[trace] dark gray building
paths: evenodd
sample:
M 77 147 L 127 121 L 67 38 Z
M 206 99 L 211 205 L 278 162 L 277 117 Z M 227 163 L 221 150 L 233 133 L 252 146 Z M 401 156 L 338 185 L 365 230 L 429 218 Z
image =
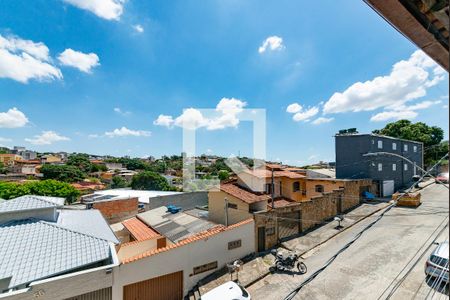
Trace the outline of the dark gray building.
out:
M 375 134 L 344 133 L 335 135 L 336 171 L 336 178 L 341 179 L 356 179 L 369 178 L 379 183 L 379 189 L 381 194 L 386 196 L 406 185 L 412 182 L 413 175 L 421 175 L 420 168 L 423 168 L 423 144 L 419 142 L 394 138 Z M 394 155 L 398 155 L 407 158 L 409 161 Z

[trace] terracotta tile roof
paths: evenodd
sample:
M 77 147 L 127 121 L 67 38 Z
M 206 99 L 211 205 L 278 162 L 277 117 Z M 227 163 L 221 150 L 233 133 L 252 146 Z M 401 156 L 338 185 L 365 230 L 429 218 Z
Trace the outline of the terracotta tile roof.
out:
M 161 235 L 149 227 L 144 223 L 135 217 L 133 217 L 122 222 L 123 225 L 131 234 L 137 241 L 141 241 L 153 238 L 160 236 Z
M 266 194 L 259 194 L 251 192 L 242 188 L 237 185 L 232 183 L 227 183 L 229 184 L 223 184 L 220 186 L 220 190 L 237 198 L 249 204 L 258 202 L 262 201 L 266 201 L 270 199 L 270 196 Z
M 284 207 L 286 206 L 298 204 L 300 202 L 293 201 L 289 199 L 283 198 L 278 198 L 280 199 L 275 199 L 275 208 Z M 268 208 L 271 208 L 271 200 L 268 204 Z
M 307 177 L 296 172 L 292 172 L 287 170 L 281 170 L 279 171 L 274 171 L 274 177 L 285 177 L 295 179 L 305 178 Z M 273 173 L 269 170 L 261 170 L 257 169 L 257 170 L 244 171 L 243 173 L 246 173 L 254 176 L 260 178 L 271 178 Z
M 248 219 L 232 225 L 227 227 L 223 226 L 217 226 L 217 228 L 213 230 L 210 229 L 178 242 L 165 247 L 160 248 L 151 250 L 135 256 L 127 258 L 122 261 L 122 264 L 130 263 L 138 260 L 144 258 L 163 252 L 186 245 L 190 243 L 205 239 L 221 232 L 227 231 L 238 227 L 247 224 L 252 223 L 254 219 Z
M 293 179 L 298 179 L 305 178 L 307 177 L 298 173 L 289 171 L 284 171 L 284 170 L 282 171 L 275 171 L 274 174 L 275 177 L 285 177 Z

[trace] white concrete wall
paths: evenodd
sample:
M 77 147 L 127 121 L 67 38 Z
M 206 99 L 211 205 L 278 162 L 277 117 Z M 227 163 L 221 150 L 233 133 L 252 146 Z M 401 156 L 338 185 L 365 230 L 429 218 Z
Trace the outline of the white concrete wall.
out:
M 201 279 L 217 270 L 216 269 L 193 276 L 193 268 L 202 265 L 212 262 L 217 261 L 219 269 L 223 267 L 228 263 L 252 253 L 255 251 L 254 221 L 248 223 L 201 240 L 197 241 L 129 263 L 121 265 L 114 269 L 113 300 L 123 300 L 123 287 L 126 285 L 146 280 L 179 271 L 183 271 L 183 286 L 185 294 Z M 241 239 L 242 243 L 241 247 L 233 250 L 228 250 L 228 242 L 237 240 Z
M 136 255 L 140 254 L 149 250 L 152 250 L 157 248 L 157 241 L 159 237 L 155 237 L 155 238 L 143 241 L 137 242 L 131 242 L 130 244 L 122 246 L 119 250 L 117 256 L 118 254 L 119 261 L 121 261 L 126 258 L 135 256 Z

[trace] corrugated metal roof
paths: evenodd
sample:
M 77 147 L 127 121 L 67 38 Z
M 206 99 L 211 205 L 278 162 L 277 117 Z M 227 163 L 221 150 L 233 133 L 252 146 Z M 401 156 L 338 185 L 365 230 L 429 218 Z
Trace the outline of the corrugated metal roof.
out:
M 163 206 L 137 215 L 137 218 L 173 242 L 188 238 L 188 237 L 216 226 L 217 224 L 190 215 L 182 212 L 174 214 L 167 212 L 167 207 Z
M 11 278 L 8 287 L 12 288 L 26 284 L 38 280 L 65 273 L 98 262 L 106 260 L 110 258 L 110 247 L 108 241 L 100 239 L 84 234 L 72 231 L 62 227 L 43 221 L 32 219 L 13 221 L 0 225 L 0 238 L 1 242 L 0 253 L 0 279 Z
M 38 196 L 30 195 L 26 195 L 20 197 L 5 201 L 0 203 L 0 213 L 15 211 L 29 210 L 47 208 L 53 208 L 63 206 L 65 199 L 58 197 Z

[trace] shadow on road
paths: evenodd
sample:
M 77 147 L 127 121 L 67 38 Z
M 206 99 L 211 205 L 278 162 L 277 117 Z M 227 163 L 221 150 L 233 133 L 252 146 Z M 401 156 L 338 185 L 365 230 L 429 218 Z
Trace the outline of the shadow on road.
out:
M 442 279 L 435 277 L 427 276 L 426 281 L 427 285 L 439 293 L 449 296 L 449 284 L 444 282 L 442 282 Z

